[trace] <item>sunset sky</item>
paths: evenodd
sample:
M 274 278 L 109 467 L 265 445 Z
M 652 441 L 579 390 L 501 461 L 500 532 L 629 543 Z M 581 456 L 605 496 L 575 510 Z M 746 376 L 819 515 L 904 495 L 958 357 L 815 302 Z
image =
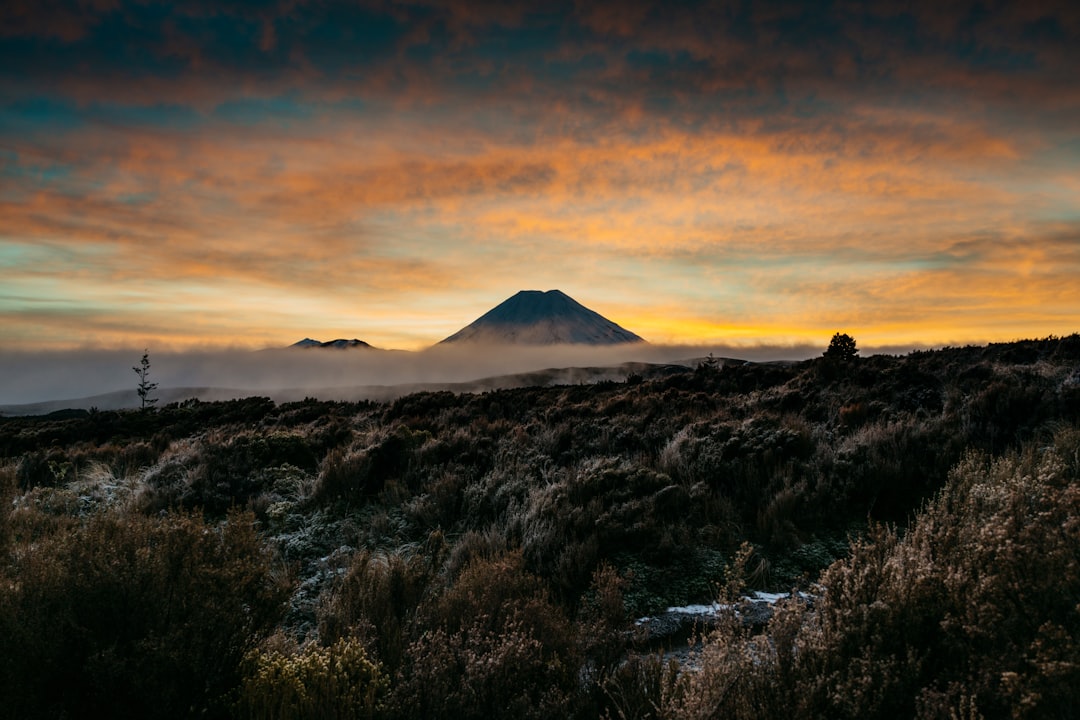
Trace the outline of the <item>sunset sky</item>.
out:
M 303 338 L 359 337 L 379 347 L 419 349 L 446 337 L 520 289 L 557 289 L 655 343 L 747 345 L 825 343 L 835 330 L 850 332 L 866 347 L 976 343 L 1080 332 L 1080 2 L 550 2 L 250 2 L 122 0 L 10 0 L 0 5 L 0 343 L 9 348 L 126 347 L 194 348 L 282 346 Z

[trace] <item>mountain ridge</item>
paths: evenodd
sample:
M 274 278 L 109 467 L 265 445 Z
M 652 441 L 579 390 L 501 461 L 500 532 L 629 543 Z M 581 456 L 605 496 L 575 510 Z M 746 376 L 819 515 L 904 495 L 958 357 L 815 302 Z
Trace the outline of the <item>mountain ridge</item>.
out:
M 345 349 L 357 348 L 368 349 L 378 349 L 366 342 L 355 338 L 351 339 L 337 339 L 325 342 L 310 338 L 305 338 L 289 346 L 293 348 L 307 349 L 318 348 Z

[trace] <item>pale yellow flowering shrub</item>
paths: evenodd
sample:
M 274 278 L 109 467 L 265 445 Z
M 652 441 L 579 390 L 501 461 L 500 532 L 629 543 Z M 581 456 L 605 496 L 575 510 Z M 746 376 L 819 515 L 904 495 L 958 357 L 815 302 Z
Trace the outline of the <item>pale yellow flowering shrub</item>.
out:
M 276 720 L 288 720 L 294 718 L 323 718 L 331 720 L 379 717 L 384 708 L 383 701 L 389 687 L 389 680 L 378 663 L 371 660 L 358 640 L 343 637 L 329 648 L 312 644 L 293 654 L 287 654 L 276 650 L 251 654 L 248 659 L 248 670 L 241 684 L 236 714 L 242 718 Z

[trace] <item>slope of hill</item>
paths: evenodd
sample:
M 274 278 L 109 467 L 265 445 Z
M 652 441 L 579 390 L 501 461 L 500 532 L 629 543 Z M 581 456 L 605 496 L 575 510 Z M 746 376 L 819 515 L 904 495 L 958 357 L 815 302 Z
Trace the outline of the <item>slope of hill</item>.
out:
M 424 391 L 386 403 L 274 402 L 264 398 L 174 404 L 150 411 L 80 413 L 50 418 L 0 418 L 0 608 L 0 694 L 11 717 L 126 716 L 133 707 L 157 717 L 227 717 L 237 701 L 284 708 L 304 686 L 327 708 L 369 692 L 374 717 L 819 717 L 1071 717 L 1080 700 L 1080 578 L 1076 558 L 1080 488 L 1080 335 L 835 362 L 824 358 L 785 364 L 717 364 L 613 382 L 460 394 Z M 699 672 L 677 674 L 655 659 L 633 618 L 704 601 L 738 585 L 781 591 L 802 586 L 817 597 L 780 609 L 760 638 L 733 621 L 705 644 Z M 347 683 L 318 673 L 329 666 L 353 673 Z
M 544 291 L 521 291 L 489 311 L 472 323 L 445 339 L 439 344 L 460 343 L 480 343 L 538 345 L 571 344 L 604 345 L 645 342 L 642 338 L 580 304 L 559 290 Z

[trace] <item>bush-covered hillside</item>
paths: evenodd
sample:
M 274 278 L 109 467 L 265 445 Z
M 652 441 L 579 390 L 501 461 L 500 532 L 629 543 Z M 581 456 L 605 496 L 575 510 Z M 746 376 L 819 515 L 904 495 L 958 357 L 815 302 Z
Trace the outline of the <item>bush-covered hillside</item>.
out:
M 634 375 L 619 383 L 496 391 L 479 395 L 420 393 L 386 404 L 307 401 L 281 405 L 257 398 L 225 403 L 185 402 L 146 412 L 74 412 L 36 418 L 0 418 L 0 713 L 15 718 L 134 716 L 187 717 L 686 717 L 798 715 L 808 717 L 1073 717 L 1067 688 L 1077 686 L 1080 539 L 1075 519 L 1080 417 L 1080 335 L 1063 338 L 858 359 L 823 358 L 794 364 L 707 364 L 693 371 Z M 722 623 L 692 671 L 675 672 L 648 655 L 631 619 L 672 605 L 712 600 L 742 582 L 753 589 L 811 589 L 814 602 L 789 604 L 763 632 Z

